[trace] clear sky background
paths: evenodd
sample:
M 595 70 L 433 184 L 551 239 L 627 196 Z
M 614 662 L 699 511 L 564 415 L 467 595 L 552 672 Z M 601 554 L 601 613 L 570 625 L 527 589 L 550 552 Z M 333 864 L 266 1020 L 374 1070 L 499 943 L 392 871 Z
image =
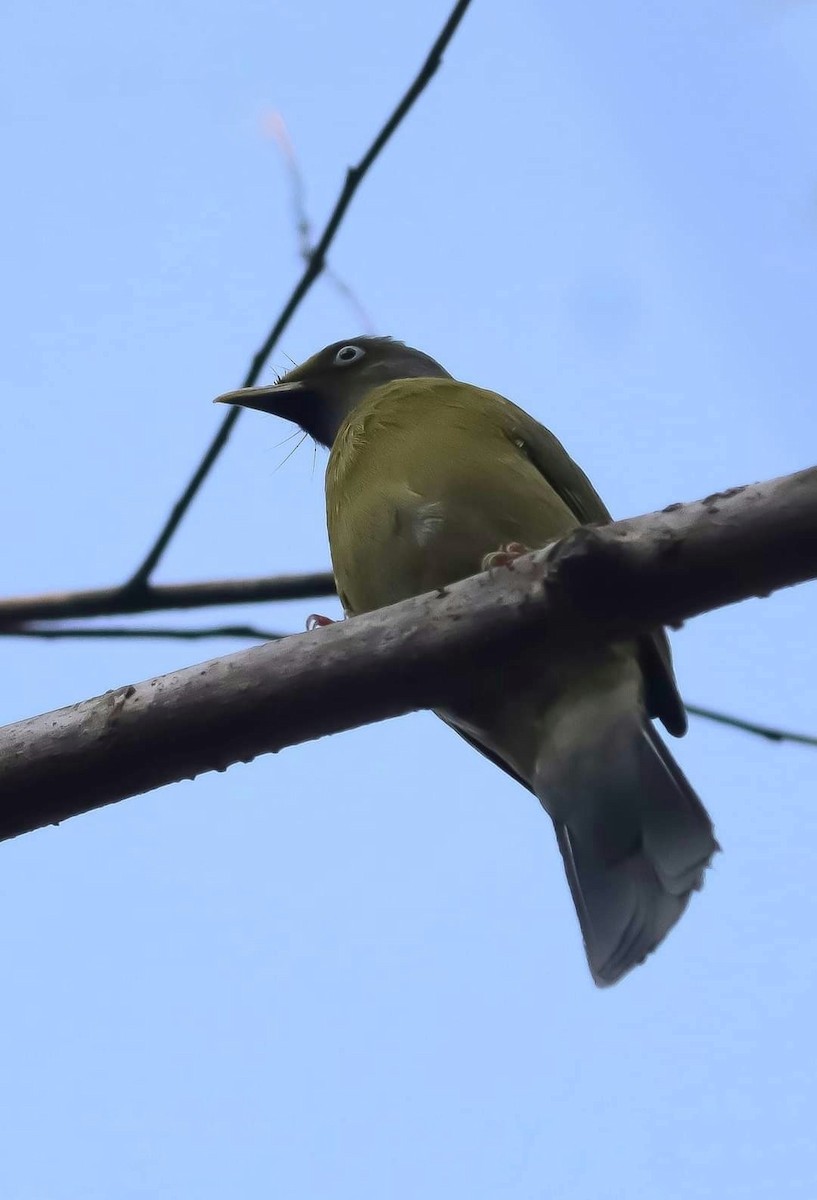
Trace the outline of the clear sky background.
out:
M 500 1198 L 510 1200 L 814 1197 L 817 1162 L 815 1082 L 817 754 L 695 721 L 676 753 L 711 809 L 724 850 L 680 926 L 657 955 L 610 992 L 593 988 L 549 822 L 537 803 L 426 713 L 288 751 L 121 804 L 0 846 L 0 1192 L 5 1200 Z M 330 257 L 384 332 L 426 349 L 460 377 L 506 393 L 552 428 L 581 462 L 616 515 L 631 515 L 814 463 L 817 277 L 817 5 L 766 0 L 650 4 L 633 0 L 475 0 L 441 71 L 361 190 Z M 0 21 L 0 116 L 3 146 L 0 501 L 4 515 L 2 594 L 116 583 L 136 565 L 221 418 L 210 398 L 237 384 L 299 272 L 287 177 L 264 114 L 282 112 L 300 157 L 316 222 L 415 71 L 449 11 L 447 2 L 146 0 L 139 5 L 6 1 Z M 286 426 L 248 413 L 157 575 L 170 581 L 326 568 L 322 463 L 307 444 L 284 465 Z M 783 726 L 817 731 L 813 585 L 696 620 L 673 640 L 686 698 Z M 0 717 L 7 722 L 237 648 L 236 643 L 39 643 L 3 640 Z M 283 338 L 273 368 L 361 330 L 348 303 L 321 282 Z M 298 631 L 315 602 L 214 615 Z

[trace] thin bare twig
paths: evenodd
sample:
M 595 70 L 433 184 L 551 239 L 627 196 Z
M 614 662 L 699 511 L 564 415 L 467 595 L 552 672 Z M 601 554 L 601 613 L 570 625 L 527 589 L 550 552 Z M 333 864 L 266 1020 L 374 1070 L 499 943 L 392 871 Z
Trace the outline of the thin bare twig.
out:
M 257 382 L 270 354 L 300 303 L 324 269 L 326 253 L 361 182 L 391 137 L 440 66 L 443 54 L 469 7 L 470 0 L 458 0 L 416 77 L 358 164 L 348 169 L 344 183 L 333 210 L 304 270 L 302 275 L 265 341 L 254 357 L 241 386 L 250 387 Z M 148 554 L 125 586 L 135 591 L 145 586 L 179 525 L 227 441 L 241 411 L 238 407 L 230 409 L 186 487 L 177 501 Z
M 275 109 L 264 115 L 264 130 L 274 140 L 280 151 L 290 180 L 292 209 L 299 253 L 302 259 L 308 264 L 314 249 L 313 227 L 306 204 L 306 188 L 297 155 L 282 114 Z M 374 333 L 374 324 L 363 304 L 350 285 L 338 275 L 327 262 L 324 266 L 324 275 L 355 312 L 360 322 L 361 333 Z
M 817 748 L 817 736 L 802 734 L 755 722 L 742 719 L 700 706 L 688 704 L 686 708 L 689 713 L 704 719 L 720 724 L 732 727 L 774 742 L 789 742 Z
M 265 641 L 278 640 L 288 635 L 279 632 L 265 631 L 249 625 L 230 625 L 194 628 L 113 627 L 109 626 L 58 626 L 28 626 L 7 632 L 16 636 L 45 640 L 98 638 L 103 639 L 119 639 L 200 640 L 219 637 L 236 637 L 244 639 Z

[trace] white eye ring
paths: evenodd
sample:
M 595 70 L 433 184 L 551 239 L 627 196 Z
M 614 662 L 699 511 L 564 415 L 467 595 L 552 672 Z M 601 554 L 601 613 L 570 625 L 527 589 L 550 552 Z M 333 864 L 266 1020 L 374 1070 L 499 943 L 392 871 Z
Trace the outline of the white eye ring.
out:
M 335 355 L 333 365 L 342 366 L 348 365 L 362 357 L 366 353 L 363 348 L 350 344 L 340 348 Z

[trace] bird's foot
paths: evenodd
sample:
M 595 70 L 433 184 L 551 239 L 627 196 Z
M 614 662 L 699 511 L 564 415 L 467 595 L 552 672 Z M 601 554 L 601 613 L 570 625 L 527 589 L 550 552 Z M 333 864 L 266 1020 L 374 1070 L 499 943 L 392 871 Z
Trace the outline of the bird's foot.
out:
M 484 556 L 482 563 L 482 570 L 487 571 L 494 568 L 511 566 L 519 558 L 532 552 L 530 548 L 519 542 L 511 542 L 500 546 L 498 550 Z
M 330 625 L 336 623 L 333 619 L 321 614 L 313 613 L 308 616 L 306 622 L 306 631 L 312 631 L 318 628 L 322 628 Z

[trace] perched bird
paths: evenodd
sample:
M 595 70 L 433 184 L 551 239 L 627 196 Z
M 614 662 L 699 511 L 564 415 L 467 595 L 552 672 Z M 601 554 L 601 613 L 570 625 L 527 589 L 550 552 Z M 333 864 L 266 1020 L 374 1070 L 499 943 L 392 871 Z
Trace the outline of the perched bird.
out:
M 228 393 L 218 399 L 290 420 L 330 450 L 326 476 L 327 523 L 334 575 L 345 614 L 355 615 L 442 587 L 531 548 L 542 547 L 579 526 L 612 519 L 587 478 L 550 432 L 517 406 L 497 394 L 454 379 L 432 357 L 389 338 L 363 337 L 330 345 L 272 385 Z M 681 736 L 687 727 L 665 636 L 661 630 L 615 644 L 544 645 L 487 666 L 474 693 L 439 715 L 492 760 L 534 793 L 553 820 L 593 977 L 598 986 L 612 984 L 656 948 L 681 915 L 718 847 L 708 814 L 649 720 L 657 716 L 670 733 Z

